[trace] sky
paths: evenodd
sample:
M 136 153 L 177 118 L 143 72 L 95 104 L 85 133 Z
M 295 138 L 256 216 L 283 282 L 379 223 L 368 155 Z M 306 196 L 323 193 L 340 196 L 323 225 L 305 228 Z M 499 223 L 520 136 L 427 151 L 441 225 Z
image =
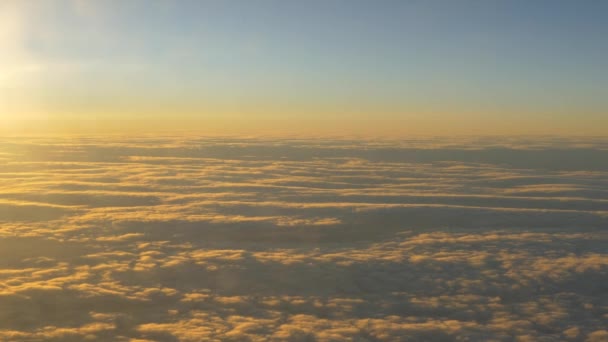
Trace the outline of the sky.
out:
M 3 123 L 0 133 L 51 131 L 79 132 L 185 130 L 213 133 L 279 133 L 396 135 L 419 134 L 535 134 L 608 135 L 608 3 L 604 1 L 358 1 L 271 1 L 147 1 L 5 0 L 0 3 L 0 118 Z
M 348 0 L 0 0 L 0 341 L 128 341 L 132 342 L 197 341 L 608 341 L 608 18 L 608 1 L 514 0 Z

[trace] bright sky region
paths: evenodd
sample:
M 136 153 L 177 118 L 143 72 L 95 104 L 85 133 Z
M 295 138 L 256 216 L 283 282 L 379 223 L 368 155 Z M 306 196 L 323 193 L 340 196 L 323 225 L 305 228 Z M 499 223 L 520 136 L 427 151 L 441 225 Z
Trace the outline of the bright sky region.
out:
M 394 134 L 545 134 L 606 135 L 608 131 L 608 1 L 358 1 L 273 1 L 77 1 L 49 0 L 31 1 L 3 0 L 0 4 L 0 116 L 4 133 L 49 130 L 131 130 L 181 129 L 219 132 L 270 132 Z

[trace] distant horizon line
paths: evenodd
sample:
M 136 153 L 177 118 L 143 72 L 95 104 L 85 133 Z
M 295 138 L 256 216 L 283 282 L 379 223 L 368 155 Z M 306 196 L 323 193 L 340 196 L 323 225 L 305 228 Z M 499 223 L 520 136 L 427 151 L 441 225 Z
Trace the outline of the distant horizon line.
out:
M 76 136 L 81 135 L 106 135 L 189 134 L 219 136 L 326 137 L 360 137 L 398 139 L 413 137 L 561 137 L 608 138 L 608 125 L 598 122 L 596 126 L 588 123 L 563 123 L 556 127 L 556 125 L 527 124 L 513 120 L 509 122 L 480 122 L 445 120 L 441 122 L 433 120 L 398 118 L 363 119 L 319 118 L 298 119 L 280 118 L 253 118 L 249 119 L 221 118 L 139 118 L 118 119 L 114 118 L 80 118 L 76 119 L 42 118 L 19 118 L 5 119 L 1 118 L 0 135 L 5 136 L 34 135 L 47 135 L 51 136 L 64 135 Z

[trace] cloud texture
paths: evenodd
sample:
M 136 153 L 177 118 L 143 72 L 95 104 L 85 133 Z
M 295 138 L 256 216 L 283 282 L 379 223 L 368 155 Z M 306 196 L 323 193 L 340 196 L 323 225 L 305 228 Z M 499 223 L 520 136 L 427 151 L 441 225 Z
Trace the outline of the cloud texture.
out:
M 405 141 L 163 137 L 103 138 L 3 138 L 0 147 L 0 340 L 15 341 L 204 341 L 419 341 L 438 340 L 537 341 L 545 340 L 608 341 L 608 143 L 601 139 L 415 139 Z

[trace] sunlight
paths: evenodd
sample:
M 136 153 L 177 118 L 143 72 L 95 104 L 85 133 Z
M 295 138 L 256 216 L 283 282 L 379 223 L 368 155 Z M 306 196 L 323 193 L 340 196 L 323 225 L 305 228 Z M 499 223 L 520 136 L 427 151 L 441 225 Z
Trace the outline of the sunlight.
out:
M 8 2 L 0 5 L 0 88 L 12 87 L 19 82 L 21 74 L 29 68 L 27 67 L 24 68 L 17 65 L 23 63 L 26 58 L 26 54 L 23 45 L 23 16 L 15 2 Z
M 0 0 L 0 341 L 318 341 L 607 341 L 608 265 L 608 45 L 608 1 L 282 1 L 246 0 L 216 1 Z

